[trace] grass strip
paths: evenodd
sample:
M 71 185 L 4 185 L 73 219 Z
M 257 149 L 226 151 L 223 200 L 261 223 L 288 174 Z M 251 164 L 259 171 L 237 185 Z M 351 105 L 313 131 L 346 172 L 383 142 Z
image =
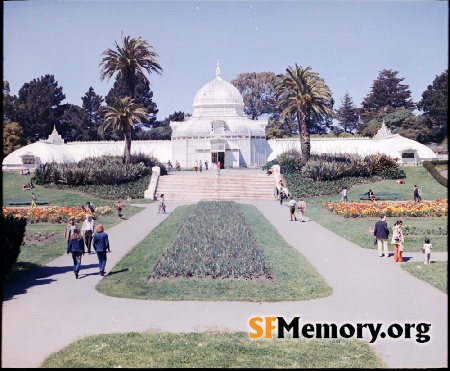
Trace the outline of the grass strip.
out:
M 401 267 L 414 276 L 424 281 L 429 283 L 444 293 L 448 294 L 448 261 L 432 261 L 433 252 L 431 254 L 431 262 L 429 265 L 425 265 L 421 262 L 410 262 L 401 264 Z
M 248 334 L 243 332 L 234 333 L 218 332 L 192 333 L 160 333 L 156 332 L 97 335 L 77 341 L 46 359 L 40 368 L 256 368 L 386 368 L 366 342 L 353 339 L 294 339 L 290 338 L 276 339 L 250 340 Z

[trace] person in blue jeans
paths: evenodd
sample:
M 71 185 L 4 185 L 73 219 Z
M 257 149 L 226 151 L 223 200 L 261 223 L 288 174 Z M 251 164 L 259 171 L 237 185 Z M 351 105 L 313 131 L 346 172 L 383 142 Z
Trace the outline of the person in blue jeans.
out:
M 84 245 L 85 245 L 79 228 L 75 228 L 68 241 L 67 250 L 67 254 L 72 253 L 72 255 L 74 266 L 74 270 L 75 278 L 78 279 L 80 269 L 81 265 L 81 259 L 85 252 Z
M 93 240 L 93 246 L 96 251 L 98 259 L 99 265 L 100 275 L 103 276 L 105 275 L 105 270 L 107 259 L 107 252 L 111 252 L 109 242 L 108 236 L 104 230 L 103 225 L 99 224 L 95 227 L 95 232 Z

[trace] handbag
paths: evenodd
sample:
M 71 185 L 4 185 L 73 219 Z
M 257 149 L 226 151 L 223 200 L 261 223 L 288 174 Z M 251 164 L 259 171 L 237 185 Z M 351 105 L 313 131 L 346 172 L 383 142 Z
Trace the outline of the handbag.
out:
M 374 241 L 374 245 L 377 245 L 377 239 L 375 236 Z

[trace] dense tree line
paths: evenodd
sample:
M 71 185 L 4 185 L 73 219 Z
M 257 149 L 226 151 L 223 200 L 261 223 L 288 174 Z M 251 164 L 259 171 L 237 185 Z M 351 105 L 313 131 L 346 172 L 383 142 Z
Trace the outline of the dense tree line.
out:
M 383 69 L 373 82 L 369 92 L 358 108 L 348 91 L 341 99 L 338 107 L 333 107 L 333 112 L 327 115 L 309 116 L 308 130 L 310 134 L 319 134 L 329 132 L 339 135 L 347 133 L 369 136 L 375 135 L 384 121 L 386 125 L 392 132 L 423 143 L 435 142 L 440 143 L 447 138 L 448 94 L 448 71 L 443 71 L 422 94 L 422 99 L 418 102 L 412 102 L 410 87 L 402 82 L 406 79 L 398 77 L 398 71 Z M 253 73 L 241 73 L 231 83 L 240 91 L 243 96 L 246 114 L 253 119 L 267 118 L 266 135 L 268 139 L 288 137 L 299 134 L 298 123 L 296 119 L 289 115 L 281 117 L 282 108 L 277 105 L 275 94 L 276 87 L 285 77 L 289 78 L 289 72 L 277 75 L 271 72 Z M 416 108 L 423 114 L 414 115 Z M 329 103 L 334 106 L 334 98 Z
M 398 71 L 387 69 L 380 71 L 362 102 L 357 107 L 348 91 L 340 100 L 340 105 L 335 108 L 335 101 L 324 80 L 317 78 L 322 88 L 322 93 L 315 92 L 317 96 L 326 91 L 326 98 L 314 99 L 304 106 L 300 104 L 302 98 L 311 97 L 307 87 L 308 78 L 301 81 L 295 77 L 295 72 L 309 71 L 311 76 L 319 75 L 309 67 L 304 67 L 288 67 L 285 73 L 262 72 L 241 73 L 231 82 L 243 95 L 245 115 L 254 120 L 267 119 L 266 138 L 283 138 L 301 135 L 307 141 L 309 134 L 333 133 L 339 136 L 343 133 L 374 136 L 384 122 L 391 131 L 423 143 L 440 143 L 447 138 L 448 106 L 448 70 L 436 77 L 423 93 L 420 102 L 412 102 L 410 87 L 402 82 L 406 79 L 398 77 Z M 8 81 L 4 81 L 3 92 L 3 157 L 22 146 L 47 137 L 55 127 L 66 141 L 124 140 L 123 126 L 111 125 L 105 127 L 106 107 L 111 106 L 128 96 L 137 105 L 145 111 L 133 124 L 128 132 L 131 139 L 171 140 L 170 121 L 183 121 L 186 115 L 182 112 L 175 112 L 161 121 L 157 120 L 158 107 L 154 101 L 148 78 L 141 73 L 131 78 L 131 86 L 128 80 L 132 69 L 117 62 L 117 51 L 107 49 L 104 60 L 108 63 L 116 63 L 117 67 L 104 74 L 102 78 L 109 78 L 115 75 L 115 82 L 105 98 L 101 97 L 90 86 L 81 100 L 81 105 L 63 103 L 65 96 L 63 89 L 53 75 L 42 76 L 24 84 L 20 89 L 17 96 L 11 96 Z M 156 54 L 148 44 L 143 44 L 149 48 L 150 71 L 159 73 L 163 70 L 154 66 Z M 130 42 L 137 39 L 123 37 L 122 42 L 130 47 L 137 46 Z M 302 108 L 296 113 L 295 105 Z M 317 106 L 326 112 L 316 111 Z

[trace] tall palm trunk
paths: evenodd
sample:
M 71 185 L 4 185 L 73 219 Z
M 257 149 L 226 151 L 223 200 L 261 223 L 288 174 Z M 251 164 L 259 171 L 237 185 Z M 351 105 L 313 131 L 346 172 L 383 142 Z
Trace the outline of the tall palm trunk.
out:
M 130 165 L 131 159 L 131 141 L 132 143 L 131 134 L 131 127 L 132 126 L 125 122 L 123 126 L 124 130 L 123 129 L 125 143 L 124 154 L 125 163 Z
M 306 119 L 305 115 L 301 110 L 297 110 L 297 120 L 299 128 L 299 132 L 301 149 L 301 163 L 304 164 L 309 160 L 310 154 L 310 136 Z

